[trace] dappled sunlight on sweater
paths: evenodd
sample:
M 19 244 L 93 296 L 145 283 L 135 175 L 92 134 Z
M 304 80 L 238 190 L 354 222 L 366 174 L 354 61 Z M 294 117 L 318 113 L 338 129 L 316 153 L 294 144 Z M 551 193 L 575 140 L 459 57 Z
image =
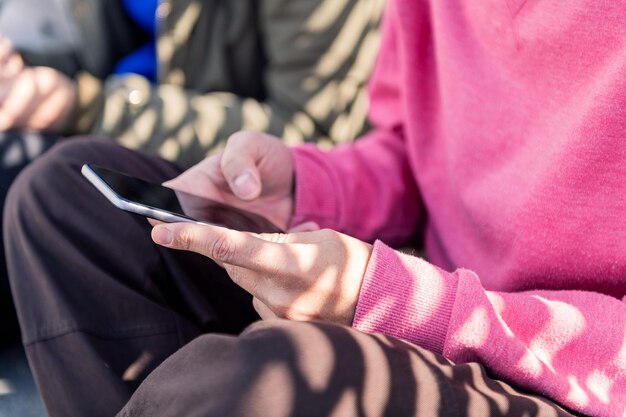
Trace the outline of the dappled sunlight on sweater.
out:
M 606 295 L 576 291 L 553 291 L 499 292 L 485 291 L 475 273 L 461 269 L 451 274 L 420 260 L 376 244 L 362 290 L 375 295 L 359 301 L 354 326 L 362 331 L 377 332 L 407 340 L 435 351 L 458 363 L 480 362 L 494 375 L 520 388 L 546 396 L 570 408 L 594 415 L 622 417 L 626 408 L 626 343 L 626 325 L 620 325 L 621 332 L 616 332 L 614 323 L 626 323 L 626 316 L 621 301 Z M 606 317 L 606 311 L 620 312 L 617 316 Z

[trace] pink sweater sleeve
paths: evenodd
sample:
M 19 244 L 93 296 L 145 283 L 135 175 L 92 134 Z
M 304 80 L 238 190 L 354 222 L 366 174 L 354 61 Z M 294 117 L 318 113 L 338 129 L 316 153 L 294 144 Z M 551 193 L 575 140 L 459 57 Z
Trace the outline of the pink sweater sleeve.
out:
M 351 145 L 340 146 L 326 153 L 311 145 L 293 148 L 292 153 L 296 169 L 295 212 L 291 222 L 294 226 L 305 221 L 314 221 L 322 227 L 334 229 L 367 241 L 379 239 L 391 244 L 400 244 L 413 235 L 423 218 L 424 211 L 407 155 L 403 129 L 404 116 L 398 84 L 399 59 L 392 25 L 382 25 L 387 39 L 385 43 L 385 53 L 380 55 L 378 63 L 373 73 L 369 87 L 371 98 L 370 119 L 376 127 L 373 132 Z
M 419 199 L 404 152 L 404 145 L 398 137 L 382 131 L 378 131 L 360 140 L 356 146 L 335 148 L 332 152 L 325 153 L 312 146 L 301 147 L 292 150 L 296 168 L 296 202 L 292 225 L 296 225 L 304 221 L 315 221 L 321 228 L 330 228 L 348 234 L 366 241 L 381 239 L 391 244 L 400 244 L 414 233 L 422 212 Z M 347 177 L 352 177 L 352 181 L 341 181 Z M 373 153 L 377 158 L 370 158 Z
M 474 272 L 461 269 L 451 273 L 438 269 L 422 259 L 399 253 L 377 241 L 366 273 L 353 325 L 356 329 L 371 333 L 377 332 L 406 340 L 444 355 L 457 363 L 480 362 L 497 377 L 546 396 L 572 409 L 589 415 L 622 417 L 626 404 L 626 303 L 617 299 L 596 293 L 580 291 L 533 291 L 518 293 L 487 292 Z

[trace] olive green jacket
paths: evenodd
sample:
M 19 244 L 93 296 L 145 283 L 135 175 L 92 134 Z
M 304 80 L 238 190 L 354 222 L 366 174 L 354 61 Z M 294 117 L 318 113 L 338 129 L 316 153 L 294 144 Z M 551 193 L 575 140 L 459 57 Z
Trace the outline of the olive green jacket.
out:
M 85 40 L 85 47 L 78 55 L 75 76 L 78 87 L 78 105 L 69 129 L 73 133 L 94 133 L 112 137 L 125 146 L 152 150 L 184 167 L 197 163 L 235 132 L 242 129 L 264 131 L 282 137 L 289 145 L 312 141 L 325 144 L 348 142 L 367 131 L 367 100 L 364 88 L 377 54 L 380 21 L 385 0 L 167 0 L 160 3 L 157 13 L 158 85 L 138 75 L 104 76 L 122 56 L 146 41 L 136 32 L 117 0 L 74 0 L 74 13 Z M 101 30 L 106 36 L 97 36 Z

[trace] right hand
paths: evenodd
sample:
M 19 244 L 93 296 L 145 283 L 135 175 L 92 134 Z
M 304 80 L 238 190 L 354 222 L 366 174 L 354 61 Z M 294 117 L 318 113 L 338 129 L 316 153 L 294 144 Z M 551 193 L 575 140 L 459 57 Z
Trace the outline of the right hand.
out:
M 292 217 L 294 203 L 293 199 L 294 169 L 292 157 L 288 147 L 279 139 L 268 134 L 242 131 L 234 134 L 229 138 L 223 151 L 207 158 L 164 185 L 173 189 L 208 198 L 262 215 L 284 230 L 286 230 Z

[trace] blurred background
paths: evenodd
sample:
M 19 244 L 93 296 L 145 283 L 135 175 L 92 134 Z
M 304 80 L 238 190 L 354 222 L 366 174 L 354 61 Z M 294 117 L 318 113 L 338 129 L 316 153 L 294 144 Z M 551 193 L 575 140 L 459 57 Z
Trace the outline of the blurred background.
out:
M 0 417 L 41 417 L 46 416 L 43 404 L 38 394 L 22 348 L 20 344 L 16 343 L 8 347 L 0 349 Z
M 0 33 L 10 39 L 15 48 L 40 53 L 45 51 L 63 54 L 76 48 L 78 36 L 72 21 L 67 0 L 0 0 Z M 41 417 L 46 416 L 43 404 L 39 396 L 19 340 L 11 339 L 2 341 L 0 349 L 0 417 Z M 0 183 L 10 183 L 23 167 L 47 149 L 52 143 L 45 135 L 34 133 L 24 135 L 2 132 L 0 136 L 0 162 L 5 168 Z M 5 299 L 0 301 L 0 314 L 5 317 L 9 308 Z M 4 328 L 11 325 L 9 321 Z

